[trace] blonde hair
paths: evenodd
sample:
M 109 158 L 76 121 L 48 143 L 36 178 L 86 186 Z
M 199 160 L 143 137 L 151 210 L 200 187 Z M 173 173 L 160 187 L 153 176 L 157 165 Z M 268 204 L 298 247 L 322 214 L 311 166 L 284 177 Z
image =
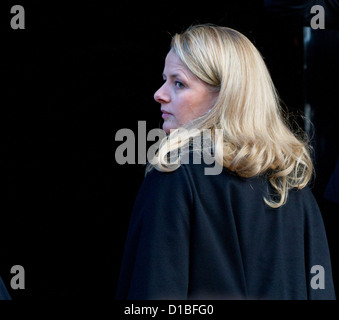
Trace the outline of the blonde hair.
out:
M 305 137 L 298 137 L 292 131 L 282 115 L 282 110 L 279 98 L 269 73 L 262 57 L 250 40 L 237 31 L 229 28 L 207 24 L 192 26 L 181 34 L 175 34 L 171 43 L 171 48 L 178 56 L 185 66 L 197 77 L 219 92 L 215 105 L 209 112 L 178 129 L 174 130 L 162 140 L 157 153 L 148 165 L 147 172 L 153 167 L 161 171 L 173 171 L 181 165 L 168 166 L 165 160 L 169 152 L 180 149 L 183 145 L 187 145 L 192 137 L 197 136 L 203 129 L 210 129 L 213 135 L 218 128 L 223 132 L 221 149 L 215 146 L 215 154 L 222 154 L 222 165 L 231 171 L 244 178 L 267 174 L 270 183 L 279 195 L 279 200 L 274 202 L 273 197 L 263 199 L 271 208 L 276 208 L 286 203 L 289 190 L 293 188 L 301 189 L 307 185 L 313 175 L 313 167 L 310 155 L 310 148 Z

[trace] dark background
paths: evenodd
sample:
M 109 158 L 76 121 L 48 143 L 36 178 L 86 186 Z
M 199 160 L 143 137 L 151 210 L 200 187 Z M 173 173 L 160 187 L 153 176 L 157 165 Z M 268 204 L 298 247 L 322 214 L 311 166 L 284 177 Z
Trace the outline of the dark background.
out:
M 137 132 L 138 121 L 147 121 L 147 131 L 161 126 L 160 108 L 153 98 L 153 94 L 162 83 L 162 73 L 165 55 L 168 51 L 171 35 L 197 23 L 212 23 L 231 27 L 245 34 L 262 53 L 280 95 L 288 110 L 294 113 L 296 122 L 303 126 L 302 116 L 306 93 L 305 84 L 303 36 L 302 26 L 285 17 L 278 19 L 264 8 L 262 1 L 229 1 L 188 4 L 177 2 L 146 3 L 84 1 L 72 4 L 53 1 L 1 1 L 0 52 L 1 83 L 2 161 L 1 165 L 4 189 L 2 193 L 0 220 L 0 273 L 13 300 L 85 299 L 114 299 L 115 289 L 130 213 L 144 173 L 144 165 L 136 164 L 118 165 L 115 160 L 114 151 L 122 142 L 114 140 L 118 129 L 127 128 Z M 323 213 L 331 249 L 335 280 L 338 289 L 338 206 L 322 197 L 323 190 L 334 167 L 338 151 L 336 119 L 332 114 L 339 103 L 333 97 L 330 114 L 322 104 L 317 110 L 322 119 L 316 130 L 328 130 L 325 150 L 317 156 L 324 161 L 325 172 L 316 178 L 313 189 Z M 25 7 L 26 30 L 12 30 L 10 8 L 17 3 Z M 11 267 L 17 264 L 25 268 L 26 289 L 14 290 L 10 288 Z M 322 76 L 317 78 L 322 84 L 338 66 L 335 57 L 328 67 L 321 66 Z M 329 53 L 332 46 L 331 39 L 327 43 Z M 326 96 L 313 87 L 313 92 Z

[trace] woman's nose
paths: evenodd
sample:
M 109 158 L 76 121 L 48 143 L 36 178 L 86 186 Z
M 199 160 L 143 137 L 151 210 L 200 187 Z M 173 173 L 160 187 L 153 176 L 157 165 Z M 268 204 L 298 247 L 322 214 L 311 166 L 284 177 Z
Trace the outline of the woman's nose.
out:
M 159 103 L 166 103 L 170 101 L 170 97 L 166 90 L 165 84 L 159 88 L 155 93 L 154 96 L 154 100 Z

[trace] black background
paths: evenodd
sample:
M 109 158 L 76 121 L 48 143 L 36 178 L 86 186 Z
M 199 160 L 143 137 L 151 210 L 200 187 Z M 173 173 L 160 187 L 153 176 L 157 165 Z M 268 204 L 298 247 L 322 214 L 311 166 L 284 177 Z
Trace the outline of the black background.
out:
M 129 218 L 137 191 L 143 178 L 144 165 L 136 164 L 118 165 L 115 160 L 115 150 L 121 142 L 114 139 L 118 129 L 127 128 L 137 132 L 138 121 L 147 121 L 147 131 L 161 126 L 160 106 L 153 99 L 153 94 L 162 83 L 162 71 L 171 36 L 196 23 L 213 23 L 237 29 L 248 37 L 262 53 L 279 93 L 289 110 L 295 113 L 300 125 L 304 99 L 303 84 L 303 57 L 302 28 L 291 24 L 288 20 L 278 21 L 266 12 L 261 1 L 229 1 L 202 3 L 164 2 L 153 4 L 146 2 L 79 2 L 65 3 L 53 1 L 1 1 L 0 45 L 2 136 L 2 179 L 4 187 L 0 217 L 0 246 L 1 250 L 0 273 L 13 300 L 94 299 L 114 299 L 115 289 Z M 10 8 L 17 3 L 25 7 L 25 30 L 12 30 L 10 26 L 11 17 Z M 14 290 L 10 287 L 11 267 L 18 264 L 25 268 L 26 289 Z M 338 220 L 325 217 L 333 259 L 337 266 L 336 256 Z M 322 203 L 324 216 L 337 207 Z M 332 166 L 336 157 L 333 153 Z

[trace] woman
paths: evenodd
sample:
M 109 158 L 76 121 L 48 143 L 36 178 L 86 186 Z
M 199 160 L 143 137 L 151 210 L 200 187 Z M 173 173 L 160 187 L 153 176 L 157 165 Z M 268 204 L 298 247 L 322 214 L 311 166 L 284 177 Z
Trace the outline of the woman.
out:
M 328 245 L 321 215 L 316 202 L 307 185 L 311 178 L 313 168 L 306 142 L 292 133 L 282 116 L 277 95 L 265 64 L 258 51 L 244 35 L 230 28 L 208 25 L 197 25 L 173 37 L 170 50 L 166 58 L 163 76 L 165 83 L 155 94 L 155 100 L 160 103 L 164 121 L 163 128 L 168 134 L 163 140 L 156 155 L 149 163 L 146 176 L 138 194 L 131 218 L 117 291 L 117 299 L 335 299 Z M 205 152 L 203 140 L 198 139 L 207 129 L 210 134 L 214 160 L 223 166 L 219 174 L 205 174 L 205 168 L 212 166 L 203 162 L 193 163 L 191 154 Z M 174 152 L 177 156 L 173 159 L 168 155 Z M 180 160 L 189 155 L 185 164 Z

